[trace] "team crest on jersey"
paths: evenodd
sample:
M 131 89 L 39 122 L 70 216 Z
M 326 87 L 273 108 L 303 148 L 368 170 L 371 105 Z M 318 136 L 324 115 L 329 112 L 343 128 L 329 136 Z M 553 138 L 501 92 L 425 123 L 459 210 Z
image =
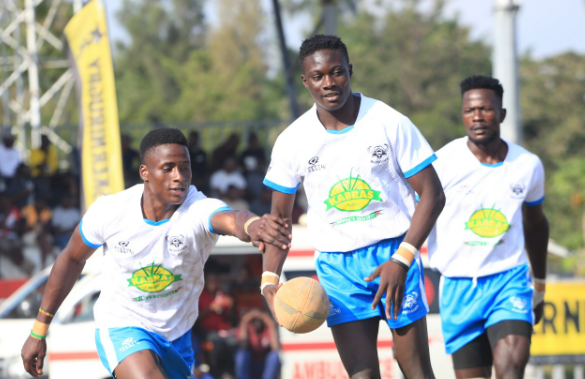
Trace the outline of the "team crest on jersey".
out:
M 389 159 L 387 153 L 389 146 L 388 144 L 381 144 L 383 145 L 372 146 L 368 147 L 367 151 L 372 155 L 371 161 L 370 162 L 374 164 L 379 164 L 383 163 L 388 162 Z
M 359 174 L 356 178 L 352 177 L 350 170 L 349 178 L 340 180 L 330 188 L 328 199 L 323 202 L 327 205 L 326 211 L 332 208 L 336 208 L 338 210 L 348 212 L 353 212 L 362 210 L 373 201 L 382 201 L 380 195 L 380 191 L 373 190 L 367 182 L 359 178 Z
M 465 224 L 465 230 L 470 230 L 477 235 L 481 237 L 490 238 L 496 237 L 502 235 L 510 229 L 510 225 L 507 221 L 506 216 L 499 210 L 495 210 L 495 203 L 493 208 L 483 208 L 474 212 Z
M 185 239 L 186 238 L 182 235 L 178 235 L 174 236 L 167 236 L 166 238 L 167 240 L 168 250 L 172 252 L 180 252 L 186 248 Z
M 319 157 L 317 156 L 315 156 L 308 161 L 309 166 L 308 167 L 308 173 L 310 173 L 321 170 L 326 168 L 326 165 L 324 164 L 318 164 L 319 162 Z
M 525 185 L 522 183 L 512 183 L 510 186 L 510 188 L 512 192 L 511 196 L 514 198 L 522 198 L 524 197 Z
M 125 240 L 123 241 L 119 241 L 117 245 L 115 247 L 115 251 L 125 254 L 133 254 L 133 249 L 129 247 L 128 248 L 129 243 L 130 242 Z
M 143 291 L 151 293 L 159 292 L 163 290 L 173 283 L 182 280 L 181 275 L 175 275 L 169 270 L 160 265 L 156 265 L 153 261 L 151 265 L 141 268 L 133 273 L 131 278 L 127 279 L 129 283 L 128 287 L 134 286 Z

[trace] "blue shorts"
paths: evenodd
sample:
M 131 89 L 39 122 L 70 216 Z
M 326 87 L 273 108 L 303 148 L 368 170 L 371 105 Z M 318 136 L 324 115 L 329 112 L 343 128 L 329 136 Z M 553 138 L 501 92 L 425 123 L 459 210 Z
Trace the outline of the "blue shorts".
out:
M 194 356 L 191 341 L 191 330 L 172 342 L 159 335 L 138 327 L 124 327 L 122 328 L 96 329 L 95 336 L 98 354 L 102 363 L 105 367 L 112 375 L 117 365 L 130 355 L 142 350 L 153 350 L 160 358 L 162 367 L 170 378 L 190 379 L 193 378 L 193 373 Z
M 326 291 L 330 301 L 330 311 L 327 321 L 329 327 L 339 324 L 376 317 L 386 320 L 390 328 L 394 329 L 404 327 L 428 314 L 428 306 L 424 286 L 424 273 L 422 264 L 419 256 L 414 260 L 408 272 L 402 307 L 398 314 L 397 320 L 387 320 L 385 311 L 386 303 L 386 294 L 384 294 L 377 308 L 372 310 L 371 306 L 381 282 L 379 277 L 371 282 L 367 282 L 363 279 L 372 274 L 376 267 L 388 261 L 397 249 L 404 236 L 381 241 L 373 245 L 348 252 L 322 252 L 317 256 L 316 269 L 320 282 Z
M 442 329 L 447 353 L 452 354 L 479 336 L 486 332 L 487 328 L 502 321 L 509 320 L 527 321 L 532 325 L 534 320 L 532 301 L 533 287 L 528 265 L 526 264 L 500 273 L 476 278 L 475 283 L 473 278 L 454 278 L 442 277 L 440 287 L 440 312 L 442 323 Z

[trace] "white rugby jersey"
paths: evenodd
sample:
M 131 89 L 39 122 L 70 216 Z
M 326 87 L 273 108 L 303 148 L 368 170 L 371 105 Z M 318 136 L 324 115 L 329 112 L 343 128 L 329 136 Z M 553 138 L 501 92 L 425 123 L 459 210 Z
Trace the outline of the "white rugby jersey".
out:
M 433 164 L 442 183 L 446 199 L 446 204 L 429 237 L 428 246 L 431 267 L 437 269 L 446 277 L 480 277 L 508 270 L 528 262 L 524 250 L 524 240 L 522 214 L 522 205 L 539 205 L 544 199 L 544 169 L 539 158 L 522 147 L 508 141 L 508 152 L 504 161 L 493 165 L 482 164 L 472 153 L 467 146 L 467 136 L 451 142 L 437 152 L 438 160 Z
M 432 163 L 436 158 L 432 149 L 419 131 L 409 119 L 382 102 L 361 95 L 360 109 L 355 124 L 340 131 L 326 130 L 318 118 L 315 105 L 286 129 L 278 138 L 273 148 L 271 163 L 264 181 L 265 185 L 283 193 L 293 194 L 303 180 L 308 202 L 308 228 L 311 243 L 317 250 L 327 252 L 346 252 L 374 244 L 384 239 L 401 236 L 408 230 L 415 207 L 414 191 L 406 179 L 414 175 Z
M 101 294 L 94 308 L 94 312 L 97 328 L 127 327 L 132 326 L 141 327 L 164 337 L 171 341 L 181 336 L 191 328 L 198 316 L 198 300 L 204 284 L 203 267 L 218 239 L 211 226 L 210 219 L 214 213 L 230 209 L 222 201 L 208 198 L 191 185 L 186 198 L 170 219 L 155 222 L 144 219 L 141 206 L 144 185 L 137 185 L 117 194 L 101 197 L 89 208 L 80 225 L 80 232 L 85 243 L 93 248 L 103 245 L 104 257 Z

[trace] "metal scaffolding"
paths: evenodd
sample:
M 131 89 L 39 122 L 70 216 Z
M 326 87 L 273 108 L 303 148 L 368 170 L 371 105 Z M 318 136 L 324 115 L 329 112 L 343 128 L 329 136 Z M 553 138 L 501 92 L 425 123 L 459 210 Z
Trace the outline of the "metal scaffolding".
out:
M 49 0 L 0 0 L 0 98 L 2 118 L 0 126 L 10 128 L 17 136 L 16 146 L 24 154 L 28 148 L 40 147 L 40 134 L 46 134 L 57 147 L 67 153 L 72 149 L 69 143 L 60 138 L 53 130 L 60 122 L 74 83 L 72 72 L 65 56 L 64 45 L 61 39 L 62 30 L 55 32 L 52 28 L 58 12 L 61 8 L 72 6 L 75 13 L 83 6 L 81 0 L 66 1 L 54 0 L 49 4 Z M 58 69 L 65 71 L 42 90 L 39 78 L 49 78 L 44 73 Z M 51 100 L 54 100 L 52 115 L 47 125 L 42 124 L 41 112 Z M 40 56 L 39 53 L 45 44 L 60 53 L 57 59 Z M 46 12 L 42 21 L 37 20 L 37 10 L 41 5 Z M 30 135 L 26 134 L 30 129 Z

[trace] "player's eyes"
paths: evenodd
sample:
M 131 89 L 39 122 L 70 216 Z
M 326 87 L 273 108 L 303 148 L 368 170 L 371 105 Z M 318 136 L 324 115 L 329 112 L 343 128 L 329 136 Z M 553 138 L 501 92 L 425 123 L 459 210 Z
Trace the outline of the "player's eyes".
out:
M 319 80 L 323 77 L 319 75 L 314 75 L 316 76 L 312 76 L 312 79 L 315 80 Z

